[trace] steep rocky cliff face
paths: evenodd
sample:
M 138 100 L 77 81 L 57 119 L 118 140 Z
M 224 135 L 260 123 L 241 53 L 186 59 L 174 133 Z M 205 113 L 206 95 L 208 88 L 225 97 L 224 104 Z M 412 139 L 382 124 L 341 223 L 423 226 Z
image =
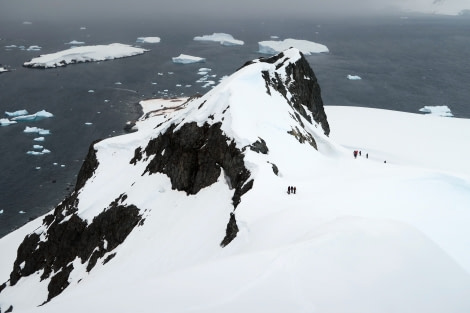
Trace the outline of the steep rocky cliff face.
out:
M 259 164 L 247 162 L 248 153 L 255 159 L 264 159 L 263 164 L 268 164 L 277 179 L 281 170 L 270 156 L 270 145 L 276 143 L 277 138 L 269 133 L 248 133 L 246 129 L 254 129 L 266 119 L 275 130 L 282 129 L 280 135 L 311 148 L 318 149 L 312 130 L 319 126 L 324 134 L 330 133 L 316 77 L 302 54 L 294 50 L 267 59 L 263 58 L 248 63 L 233 75 L 233 84 L 239 88 L 239 80 L 249 79 L 248 86 L 259 85 L 261 90 L 249 90 L 258 94 L 253 97 L 227 83 L 203 96 L 191 98 L 187 102 L 147 112 L 137 124 L 137 128 L 145 123 L 146 127 L 119 139 L 109 139 L 92 143 L 79 173 L 74 191 L 53 212 L 44 218 L 42 226 L 25 237 L 18 249 L 16 258 L 8 281 L 0 285 L 0 310 L 12 309 L 8 300 L 3 303 L 2 294 L 16 286 L 24 277 L 35 276 L 47 289 L 47 296 L 40 305 L 57 296 L 70 285 L 72 273 L 79 267 L 89 272 L 98 264 L 105 264 L 116 256 L 116 248 L 121 245 L 137 226 L 144 228 L 145 211 L 159 208 L 158 196 L 150 197 L 156 201 L 144 209 L 132 186 L 141 179 L 147 184 L 157 181 L 159 176 L 168 176 L 172 190 L 181 191 L 176 197 L 190 197 L 222 180 L 231 195 L 230 211 L 224 224 L 225 232 L 217 239 L 221 247 L 227 246 L 236 238 L 239 231 L 235 211 L 243 201 L 243 196 L 252 190 L 257 181 L 252 172 Z M 288 117 L 282 121 L 288 124 L 280 125 L 270 119 L 270 111 L 275 109 Z M 101 193 L 100 188 L 106 188 L 106 201 L 87 201 Z M 255 114 L 251 109 L 257 106 L 263 107 Z M 116 176 L 116 172 L 126 172 L 129 176 Z M 248 79 L 244 75 L 245 69 L 249 69 Z M 235 101 L 238 95 L 242 95 L 241 100 Z M 105 182 L 101 177 L 109 177 Z

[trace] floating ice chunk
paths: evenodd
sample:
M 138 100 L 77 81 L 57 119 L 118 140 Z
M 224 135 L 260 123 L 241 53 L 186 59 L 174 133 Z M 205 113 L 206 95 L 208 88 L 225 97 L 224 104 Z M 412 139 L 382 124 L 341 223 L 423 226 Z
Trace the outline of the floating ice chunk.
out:
M 37 142 L 41 142 L 45 141 L 45 137 L 39 137 L 32 139 Z
M 44 154 L 48 154 L 52 152 L 51 151 L 47 149 L 43 149 L 41 152 Z
M 25 214 L 26 212 L 22 210 L 18 212 L 21 214 Z
M 82 26 L 81 28 L 80 26 L 80 30 L 86 30 L 87 28 Z
M 36 170 L 40 170 L 42 168 L 38 166 L 39 167 L 35 167 Z
M 215 81 L 206 81 L 204 85 L 203 84 L 202 88 L 206 88 L 210 86 L 215 85 Z
M 81 45 L 85 44 L 85 42 L 74 40 L 71 41 L 67 43 L 64 44 L 68 45 Z
M 47 135 L 51 133 L 49 132 L 51 131 L 36 127 L 32 127 L 26 126 L 25 130 L 23 131 L 26 133 L 38 133 L 40 135 Z
M 92 125 L 94 123 L 88 122 L 83 123 L 88 126 Z
M 444 105 L 445 106 L 426 106 L 420 109 L 419 111 L 421 112 L 428 113 L 432 115 L 436 115 L 444 117 L 453 117 L 453 115 L 449 107 Z
M 39 111 L 34 114 L 28 115 L 23 115 L 12 118 L 13 121 L 34 121 L 43 119 L 53 117 L 53 114 L 44 110 L 40 111 Z
M 136 42 L 141 43 L 151 43 L 149 44 L 159 43 L 161 41 L 160 37 L 138 37 L 136 41 Z
M 29 21 L 25 21 L 24 20 L 23 25 L 30 25 L 33 23 Z
M 330 50 L 324 45 L 317 43 L 305 40 L 291 39 L 286 39 L 282 41 L 262 41 L 258 43 L 259 47 L 259 53 L 266 54 L 276 54 L 292 47 L 296 48 L 301 51 L 305 55 L 310 55 L 313 53 L 326 53 Z
M 6 110 L 5 114 L 10 117 L 15 117 L 23 115 L 25 115 L 29 114 L 28 111 L 23 109 L 24 110 L 19 110 L 12 112 L 7 112 Z
M 148 51 L 144 49 L 130 46 L 125 44 L 113 43 L 114 44 L 105 45 L 85 46 L 75 47 L 54 53 L 42 55 L 29 61 L 24 63 L 24 67 L 41 68 L 52 68 L 66 66 L 67 64 L 71 64 L 87 62 L 95 62 L 133 56 L 142 54 Z
M 64 168 L 66 166 L 63 164 L 61 164 L 60 167 Z
M 33 46 L 30 46 L 25 50 L 30 51 L 39 51 L 43 48 L 42 47 L 35 45 L 31 45 Z
M 118 81 L 119 82 L 115 82 L 115 85 L 122 85 L 122 83 Z
M 218 42 L 222 45 L 226 46 L 243 45 L 244 45 L 244 41 L 235 39 L 232 35 L 224 33 L 214 33 L 211 35 L 206 35 L 193 37 L 195 41 L 211 41 Z
M 31 155 L 43 155 L 42 151 L 27 151 L 26 154 Z
M 87 91 L 89 92 L 87 93 L 94 93 L 95 91 L 91 89 Z
M 209 68 L 201 68 L 199 69 L 197 74 L 200 75 L 206 75 L 212 70 Z
M 4 210 L 0 210 L 0 214 L 3 214 L 4 212 Z
M 272 39 L 279 39 L 279 36 L 273 35 L 269 37 Z
M 204 58 L 187 55 L 183 54 L 181 54 L 177 57 L 173 57 L 172 59 L 173 63 L 185 64 L 196 63 L 202 63 L 206 61 L 206 59 Z
M 349 80 L 359 80 L 363 79 L 361 77 L 356 75 L 352 75 L 348 74 L 347 77 Z
M 0 73 L 9 72 L 9 70 L 4 67 L 0 66 Z
M 42 145 L 33 145 L 33 149 L 40 150 L 44 148 Z
M 1 119 L 0 120 L 0 126 L 6 126 L 17 123 L 16 121 L 10 121 L 9 119 L 3 118 Z

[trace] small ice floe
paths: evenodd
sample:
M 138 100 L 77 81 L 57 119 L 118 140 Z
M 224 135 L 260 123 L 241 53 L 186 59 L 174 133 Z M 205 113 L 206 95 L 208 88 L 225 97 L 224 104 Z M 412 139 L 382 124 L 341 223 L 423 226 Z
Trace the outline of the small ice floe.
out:
M 79 28 L 81 29 L 79 30 L 86 30 L 87 28 L 83 26 Z
M 1 211 L 0 209 L 0 214 L 3 214 L 4 212 L 3 208 Z
M 206 59 L 204 58 L 196 57 L 191 55 L 183 54 L 178 55 L 180 56 L 174 57 L 172 59 L 174 64 L 175 63 L 183 64 L 198 63 L 202 63 L 206 62 Z
M 11 118 L 11 120 L 16 121 L 34 121 L 41 120 L 47 118 L 49 118 L 55 116 L 51 113 L 44 110 L 42 110 L 30 115 L 22 115 Z
M 85 44 L 85 42 L 74 40 L 71 41 L 67 43 L 64 44 L 68 45 L 81 45 Z
M 421 112 L 444 117 L 453 117 L 453 115 L 449 107 L 445 105 L 443 106 L 425 106 L 419 110 Z
M 32 22 L 28 21 L 24 21 L 23 24 L 24 25 L 32 25 Z
M 138 37 L 136 41 L 138 43 L 145 43 L 152 44 L 159 43 L 161 41 L 160 37 Z
M 269 37 L 272 39 L 277 39 L 275 40 L 279 39 L 279 36 L 273 35 Z
M 151 82 L 152 85 L 157 85 L 157 83 L 155 82 Z
M 18 214 L 25 214 L 26 212 L 22 210 L 18 212 L 20 213 Z
M 1 120 L 0 118 L 0 126 L 8 126 L 12 124 L 16 124 L 17 123 L 16 121 L 12 121 L 6 118 L 2 118 Z
M 95 91 L 91 89 L 87 91 L 89 92 L 87 93 L 94 93 Z
M 199 69 L 197 74 L 200 75 L 206 75 L 211 71 L 213 71 L 209 68 L 201 68 Z
M 202 85 L 202 88 L 205 88 L 215 85 L 215 81 L 206 81 L 204 85 Z
M 5 114 L 9 117 L 15 117 L 23 115 L 25 115 L 29 114 L 27 110 L 23 109 L 24 110 L 19 110 L 12 112 L 10 112 L 6 111 Z
M 218 42 L 222 45 L 227 46 L 244 45 L 244 41 L 235 39 L 232 35 L 224 33 L 214 33 L 211 35 L 206 35 L 193 37 L 195 41 L 209 41 Z
M 10 71 L 6 68 L 2 66 L 0 66 L 0 73 L 8 72 Z
M 39 155 L 49 154 L 52 152 L 49 150 L 44 148 L 40 151 L 36 151 L 32 150 L 26 152 L 26 154 L 31 155 L 36 155 L 34 156 Z
M 40 142 L 41 142 L 45 141 L 45 137 L 37 137 L 33 139 L 33 141 Z
M 361 77 L 356 75 L 352 75 L 348 74 L 347 77 L 349 80 L 359 80 L 363 79 Z
M 55 162 L 54 161 L 53 165 L 56 166 L 59 164 Z
M 116 85 L 122 85 L 122 82 L 118 82 L 120 81 L 113 83 Z
M 182 84 L 176 84 L 176 87 L 182 87 Z
M 93 125 L 93 123 L 89 122 L 85 122 L 84 124 L 88 126 Z
M 158 72 L 157 75 L 159 76 L 163 76 L 164 74 L 160 72 Z
M 44 147 L 41 145 L 33 145 L 33 149 L 40 150 L 42 150 Z
M 292 47 L 297 49 L 301 51 L 305 55 L 310 55 L 314 53 L 328 53 L 329 49 L 324 45 L 317 43 L 305 40 L 291 39 L 286 39 L 282 41 L 264 41 L 258 42 L 259 48 L 259 53 L 266 54 L 276 54 L 288 49 Z
M 61 164 L 60 167 L 64 168 L 66 166 L 63 164 Z
M 38 166 L 39 167 L 35 167 L 36 170 L 40 170 L 42 168 Z
M 51 131 L 36 127 L 32 127 L 26 126 L 25 130 L 22 132 L 27 133 L 36 133 L 40 135 L 49 135 Z
M 25 50 L 30 51 L 39 51 L 43 48 L 37 45 L 33 45 L 31 46 L 30 46 Z

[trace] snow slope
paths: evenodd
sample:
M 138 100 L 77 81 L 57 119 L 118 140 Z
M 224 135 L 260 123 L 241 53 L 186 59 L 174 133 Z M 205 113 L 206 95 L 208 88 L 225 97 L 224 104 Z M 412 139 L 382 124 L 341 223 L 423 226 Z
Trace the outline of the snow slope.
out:
M 277 91 L 266 92 L 267 86 L 261 75 L 262 71 L 282 73 L 283 68 L 300 57 L 297 50 L 291 49 L 274 64 L 255 62 L 235 73 L 205 95 L 187 102 L 174 100 L 154 100 L 143 103 L 144 116 L 137 124 L 138 132 L 104 140 L 95 145 L 100 164 L 94 175 L 81 190 L 78 215 L 89 221 L 122 192 L 128 196 L 125 202 L 135 204 L 145 217 L 144 225 L 135 228 L 124 242 L 114 250 L 116 256 L 104 266 L 100 260 L 89 274 L 78 258 L 73 262 L 74 270 L 69 278 L 70 287 L 48 303 L 38 307 L 47 295 L 46 282 L 40 282 L 39 275 L 29 275 L 0 293 L 1 312 L 13 304 L 14 312 L 294 312 L 470 312 L 470 237 L 467 223 L 470 219 L 470 170 L 468 165 L 470 121 L 363 108 L 325 107 L 332 130 L 328 139 L 316 123 L 294 118 L 296 112 Z M 222 122 L 221 130 L 240 147 L 245 147 L 262 138 L 270 151 L 265 154 L 246 149 L 244 161 L 254 180 L 253 188 L 243 195 L 235 211 L 239 234 L 225 249 L 218 245 L 224 236 L 229 214 L 234 211 L 231 202 L 233 192 L 224 174 L 213 184 L 192 195 L 172 189 L 170 179 L 164 174 L 142 175 L 149 159 L 129 165 L 136 148 L 144 146 L 174 123 L 180 128 L 193 121 L 199 125 Z M 26 233 L 44 231 L 39 219 L 0 239 L 0 280 L 6 281 L 16 256 L 16 248 Z M 287 133 L 296 127 L 302 133 L 312 134 L 319 150 Z M 285 193 L 290 185 L 298 187 L 295 195 Z M 352 153 L 356 148 L 363 154 L 355 160 Z M 278 175 L 274 173 L 272 163 L 278 167 Z

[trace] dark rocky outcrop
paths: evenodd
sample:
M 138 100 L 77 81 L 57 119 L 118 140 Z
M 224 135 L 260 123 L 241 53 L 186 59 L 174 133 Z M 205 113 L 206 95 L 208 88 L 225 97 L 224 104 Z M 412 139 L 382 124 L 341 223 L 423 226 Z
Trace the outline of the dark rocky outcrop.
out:
M 255 152 L 259 153 L 266 154 L 270 151 L 269 150 L 267 146 L 265 141 L 261 138 L 259 138 L 259 140 L 250 145 L 250 149 Z
M 312 123 L 310 113 L 313 117 L 314 121 L 320 124 L 325 134 L 328 135 L 330 130 L 323 104 L 321 96 L 321 90 L 314 73 L 308 62 L 301 52 L 301 58 L 294 63 L 290 63 L 285 66 L 286 75 L 287 79 L 283 79 L 280 74 L 274 71 L 274 76 L 267 71 L 262 71 L 262 76 L 265 81 L 268 94 L 270 94 L 270 87 L 282 94 L 293 108 L 306 119 Z M 284 57 L 283 52 L 270 58 L 263 58 L 259 61 L 274 64 Z M 276 65 L 276 70 L 284 65 L 284 61 Z M 288 91 L 292 97 L 288 99 Z M 307 113 L 303 106 L 310 111 Z
M 75 191 L 77 191 L 83 187 L 88 179 L 91 178 L 99 164 L 97 159 L 96 156 L 96 151 L 94 147 L 94 145 L 100 141 L 102 139 L 94 141 L 91 145 L 90 145 L 88 153 L 84 161 L 77 177 L 77 183 L 76 181 Z
M 230 213 L 230 218 L 226 228 L 226 234 L 224 238 L 220 244 L 221 247 L 224 247 L 228 245 L 236 236 L 239 230 L 238 226 L 236 222 L 235 214 L 234 213 Z
M 236 146 L 234 140 L 227 137 L 223 134 L 220 123 L 210 125 L 206 123 L 200 126 L 193 122 L 182 125 L 178 130 L 174 124 L 158 137 L 151 140 L 145 149 L 147 159 L 152 158 L 143 174 L 163 173 L 169 177 L 173 188 L 180 191 L 184 191 L 188 194 L 196 194 L 200 190 L 215 183 L 223 171 L 229 185 L 235 191 L 232 200 L 235 208 L 239 204 L 241 196 L 252 187 L 252 182 L 247 182 L 251 174 L 245 167 L 243 154 Z M 138 149 L 132 161 L 133 165 L 140 158 Z
M 49 292 L 48 301 L 63 291 L 68 285 L 68 277 L 73 268 L 71 262 L 78 258 L 84 263 L 88 261 L 87 271 L 91 270 L 99 259 L 122 243 L 128 235 L 141 219 L 138 208 L 132 205 L 127 206 L 119 204 L 119 198 L 111 203 L 109 207 L 93 219 L 89 225 L 74 212 L 65 218 L 54 218 L 44 235 L 48 240 L 42 240 L 39 234 L 33 233 L 27 236 L 18 248 L 17 255 L 10 277 L 9 285 L 14 286 L 21 277 L 25 277 L 42 270 L 41 280 L 47 279 L 52 275 L 48 288 Z

